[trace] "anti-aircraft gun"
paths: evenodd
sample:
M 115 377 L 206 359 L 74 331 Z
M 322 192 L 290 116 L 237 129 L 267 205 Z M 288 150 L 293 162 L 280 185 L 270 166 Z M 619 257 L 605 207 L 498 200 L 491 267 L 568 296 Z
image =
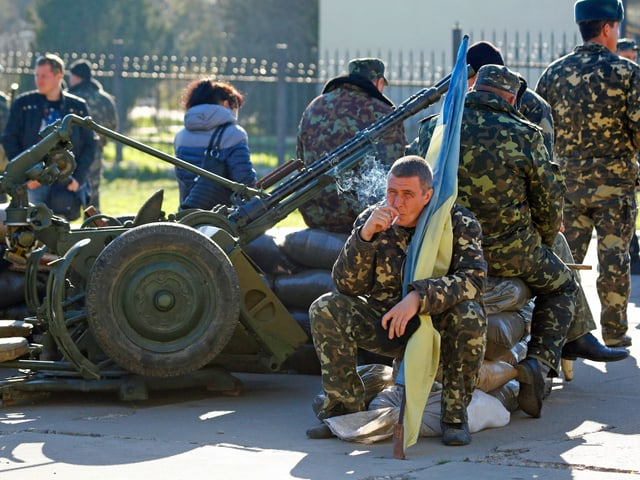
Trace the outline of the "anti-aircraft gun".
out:
M 0 178 L 0 192 L 12 197 L 6 211 L 7 244 L 6 259 L 25 265 L 26 301 L 34 316 L 29 319 L 42 342 L 31 345 L 30 357 L 0 363 L 0 367 L 21 369 L 25 376 L 2 383 L 3 399 L 20 397 L 20 391 L 117 390 L 123 400 L 146 398 L 147 389 L 172 388 L 203 384 L 210 389 L 235 391 L 239 383 L 230 373 L 238 364 L 255 365 L 256 371 L 278 371 L 297 349 L 310 340 L 265 282 L 259 269 L 241 249 L 360 162 L 379 135 L 438 101 L 448 88 L 449 77 L 416 93 L 391 113 L 308 166 L 288 165 L 271 173 L 255 188 L 237 184 L 101 126 L 88 117 L 68 115 L 50 128 L 41 141 L 12 160 Z M 68 174 L 75 168 L 69 139 L 72 127 L 86 128 L 232 189 L 236 206 L 216 206 L 212 211 L 190 210 L 166 216 L 162 209 L 162 191 L 150 197 L 133 218 L 119 218 L 101 214 L 90 217 L 77 229 L 55 214 L 45 205 L 29 205 L 25 183 L 34 178 L 47 185 Z M 37 280 L 45 255 L 58 257 L 49 264 L 45 296 L 38 295 Z

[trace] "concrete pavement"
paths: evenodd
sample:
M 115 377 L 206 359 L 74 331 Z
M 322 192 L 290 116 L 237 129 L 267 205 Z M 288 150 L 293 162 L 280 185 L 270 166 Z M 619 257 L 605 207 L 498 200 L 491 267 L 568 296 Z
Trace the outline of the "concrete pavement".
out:
M 123 403 L 110 394 L 56 394 L 46 401 L 26 406 L 0 408 L 0 476 L 1 480 L 89 478 L 93 480 L 142 478 L 165 479 L 308 479 L 319 480 L 350 479 L 428 479 L 432 480 L 473 479 L 618 480 L 640 476 L 640 417 L 637 406 L 640 396 L 638 360 L 640 356 L 640 277 L 634 277 L 629 311 L 632 358 L 610 364 L 575 361 L 575 379 L 569 383 L 556 378 L 550 397 L 545 401 L 541 419 L 533 419 L 520 412 L 513 413 L 509 426 L 475 433 L 471 445 L 464 447 L 444 447 L 438 438 L 423 438 L 407 451 L 407 461 L 393 460 L 390 440 L 369 446 L 336 440 L 308 440 L 304 430 L 315 422 L 310 403 L 320 387 L 319 376 L 238 374 L 245 387 L 240 397 L 214 395 L 200 390 L 151 394 L 149 402 Z M 587 293 L 597 319 L 598 308 L 594 270 L 581 272 Z M 593 247 L 586 262 L 595 266 Z

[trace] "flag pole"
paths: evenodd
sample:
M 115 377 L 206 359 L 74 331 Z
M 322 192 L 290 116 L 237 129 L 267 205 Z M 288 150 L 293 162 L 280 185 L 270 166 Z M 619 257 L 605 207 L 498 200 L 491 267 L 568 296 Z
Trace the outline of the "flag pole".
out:
M 393 437 L 393 453 L 394 459 L 405 460 L 406 456 L 404 450 L 404 416 L 406 401 L 406 391 L 404 385 L 399 385 L 402 390 L 402 396 L 400 408 L 399 417 L 398 423 L 394 426 Z

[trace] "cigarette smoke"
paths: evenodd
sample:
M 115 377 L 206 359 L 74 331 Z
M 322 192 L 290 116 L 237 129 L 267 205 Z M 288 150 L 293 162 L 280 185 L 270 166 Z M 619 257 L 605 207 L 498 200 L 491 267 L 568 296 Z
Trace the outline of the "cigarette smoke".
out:
M 371 155 L 366 155 L 359 167 L 343 174 L 336 182 L 338 193 L 349 193 L 355 195 L 361 209 L 378 202 L 384 199 L 386 191 L 386 178 L 389 167 L 377 160 L 375 156 Z

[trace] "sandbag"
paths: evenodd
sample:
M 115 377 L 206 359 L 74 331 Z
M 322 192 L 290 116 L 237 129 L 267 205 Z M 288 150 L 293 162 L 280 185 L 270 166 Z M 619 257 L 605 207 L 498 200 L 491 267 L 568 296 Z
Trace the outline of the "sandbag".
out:
M 286 359 L 282 366 L 282 370 L 287 371 L 293 371 L 299 374 L 308 375 L 320 375 L 321 369 L 319 361 L 313 343 L 306 343 L 297 348 L 295 352 Z
M 293 308 L 308 309 L 313 301 L 322 295 L 331 291 L 335 291 L 335 286 L 329 270 L 310 269 L 291 275 L 282 275 L 275 278 L 273 290 L 276 295 L 280 300 L 288 309 Z
M 298 324 L 305 332 L 311 339 L 310 317 L 309 316 L 308 309 L 303 309 L 291 308 L 287 310 Z
M 525 306 L 532 298 L 532 294 L 529 288 L 520 278 L 488 277 L 485 292 L 483 297 L 485 305 L 485 310 L 487 314 L 505 311 L 511 311 L 518 310 Z
M 393 435 L 393 429 L 399 418 L 402 389 L 396 385 L 382 391 L 369 405 L 369 410 L 330 418 L 324 421 L 335 435 L 343 440 L 369 444 L 389 438 Z M 467 409 L 469 429 L 471 434 L 487 428 L 501 427 L 509 424 L 510 414 L 498 399 L 479 390 L 474 390 L 470 404 Z M 425 437 L 441 436 L 440 426 L 441 392 L 433 389 L 429 397 L 422 418 L 419 435 Z
M 23 321 L 17 320 L 0 320 L 0 338 L 15 337 L 29 337 L 32 333 L 33 329 L 33 325 L 29 323 Z
M 361 365 L 357 367 L 357 371 L 362 380 L 365 390 L 365 405 L 367 405 L 383 391 L 394 384 L 393 372 L 393 368 L 385 365 L 375 364 Z M 325 396 L 324 392 L 320 392 L 312 401 L 312 409 L 317 416 L 324 401 Z
M 284 252 L 278 243 L 277 237 L 270 231 L 253 240 L 253 241 L 243 247 L 244 253 L 265 273 L 274 275 L 287 274 L 300 271 L 301 267 L 291 260 Z
M 517 375 L 517 371 L 516 367 L 504 361 L 498 361 L 484 360 L 479 370 L 479 376 L 477 388 L 484 392 L 489 392 L 499 388 L 510 380 L 515 379 Z
M 487 393 L 499 400 L 509 412 L 514 412 L 519 409 L 518 397 L 519 391 L 519 381 L 512 379 L 500 387 Z
M 496 345 L 496 344 L 487 342 L 485 354 L 485 359 L 496 361 L 504 361 L 514 366 L 521 361 L 525 359 L 527 351 L 528 336 L 518 342 L 512 347 L 510 349 Z
M 29 344 L 26 338 L 18 337 L 11 337 L 9 338 L 0 338 L 0 362 L 10 361 L 16 359 L 29 353 Z
M 11 270 L 6 269 L 0 272 L 0 292 L 3 292 L 0 296 L 0 309 L 16 304 L 25 302 L 25 277 L 24 273 L 11 271 Z
M 4 308 L 0 308 L 0 318 L 4 318 L 20 320 L 24 319 L 32 315 L 32 313 L 29 309 L 25 303 L 20 303 Z
M 338 256 L 349 235 L 329 232 L 318 229 L 303 229 L 286 235 L 282 247 L 286 255 L 295 261 L 310 268 L 331 270 Z
M 491 314 L 487 316 L 487 343 L 492 343 L 498 346 L 508 349 L 512 347 L 526 335 L 527 329 L 525 324 L 526 320 L 524 314 L 519 311 L 504 311 Z

